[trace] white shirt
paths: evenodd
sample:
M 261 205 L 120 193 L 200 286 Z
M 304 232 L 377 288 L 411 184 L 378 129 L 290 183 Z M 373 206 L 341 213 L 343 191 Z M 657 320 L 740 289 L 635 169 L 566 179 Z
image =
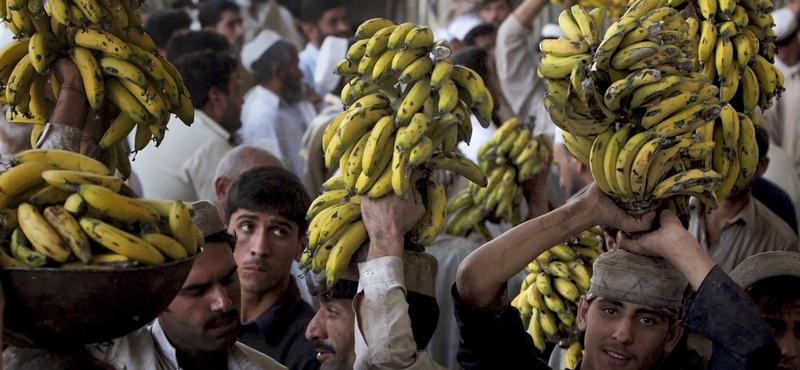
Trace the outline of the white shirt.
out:
M 132 370 L 181 370 L 178 365 L 176 351 L 167 338 L 157 319 L 153 323 L 125 336 L 106 343 L 86 345 L 87 349 L 94 357 L 107 362 L 119 369 Z M 227 369 L 232 370 L 275 370 L 286 369 L 283 365 L 263 354 L 241 343 L 237 342 L 228 350 Z
M 173 115 L 168 124 L 168 130 L 162 143 L 157 149 L 153 143 L 138 153 L 132 163 L 132 169 L 141 183 L 144 197 L 177 200 L 189 202 L 200 200 L 212 200 L 216 199 L 213 181 L 219 160 L 233 147 L 230 143 L 230 134 L 202 111 L 196 109 L 194 123 L 189 127 Z
M 319 56 L 319 48 L 309 42 L 304 49 L 298 54 L 299 62 L 299 67 L 303 74 L 302 82 L 306 85 L 313 88 L 319 96 L 324 97 L 328 92 L 321 86 L 317 85 L 314 81 L 314 76 L 316 68 L 318 56 Z
M 314 107 L 311 103 L 304 101 L 289 105 L 273 92 L 259 85 L 257 85 L 245 95 L 242 111 L 242 126 L 238 134 L 245 143 L 257 140 L 264 139 L 276 142 L 280 152 L 280 156 L 287 169 L 302 178 L 305 170 L 305 162 L 300 156 L 303 136 L 309 124 L 316 116 Z

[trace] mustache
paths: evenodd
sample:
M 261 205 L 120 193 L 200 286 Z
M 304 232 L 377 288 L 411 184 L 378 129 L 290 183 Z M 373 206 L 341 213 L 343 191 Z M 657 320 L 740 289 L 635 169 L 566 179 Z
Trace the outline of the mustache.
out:
M 324 342 L 325 341 L 318 340 L 314 340 L 313 342 L 315 350 L 318 352 L 327 352 L 332 354 L 336 354 L 336 351 L 333 346 Z
M 232 310 L 221 314 L 209 320 L 206 324 L 206 328 L 213 328 L 223 326 L 228 324 L 234 321 L 237 323 L 239 322 L 240 314 L 238 310 Z
M 242 267 L 248 267 L 252 266 L 264 269 L 266 268 L 266 265 L 262 259 L 255 257 L 257 258 L 251 258 L 247 260 L 246 260 L 242 263 Z

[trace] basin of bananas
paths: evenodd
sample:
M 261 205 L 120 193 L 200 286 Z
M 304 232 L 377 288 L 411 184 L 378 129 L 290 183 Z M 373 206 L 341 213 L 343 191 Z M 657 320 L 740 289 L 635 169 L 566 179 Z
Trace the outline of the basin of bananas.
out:
M 86 96 L 93 112 L 91 116 L 102 122 L 105 132 L 98 144 L 103 148 L 114 148 L 136 128 L 134 149 L 141 150 L 154 140 L 157 145 L 163 140 L 171 113 L 176 114 L 187 126 L 193 122 L 194 112 L 189 94 L 180 75 L 171 63 L 158 55 L 155 43 L 143 30 L 140 0 L 82 0 L 73 2 L 62 0 L 10 0 L 0 10 L 0 14 L 16 38 L 0 51 L 0 102 L 9 105 L 6 115 L 7 121 L 40 125 L 47 124 L 53 103 L 44 96 L 48 81 L 54 95 L 58 96 L 60 86 L 52 70 L 53 63 L 57 58 L 68 57 L 76 64 L 83 80 Z M 33 134 L 38 136 L 43 128 L 39 127 Z
M 631 2 L 623 16 L 602 33 L 595 20 L 579 5 L 561 12 L 558 22 L 567 37 L 541 42 L 540 47 L 545 54 L 538 73 L 546 79 L 547 93 L 544 103 L 554 123 L 562 129 L 565 147 L 578 159 L 589 167 L 598 186 L 631 214 L 639 214 L 657 208 L 667 199 L 694 196 L 711 208 L 748 183 L 754 174 L 758 159 L 754 127 L 758 122 L 757 109 L 768 109 L 783 90 L 783 75 L 772 63 L 775 51 L 770 0 L 725 1 L 703 0 L 636 0 Z
M 473 183 L 450 201 L 447 207 L 447 214 L 451 214 L 447 228 L 447 234 L 465 237 L 477 232 L 485 241 L 491 241 L 492 237 L 485 224 L 487 220 L 503 220 L 515 226 L 523 222 L 523 215 L 520 206 L 524 201 L 523 184 L 534 177 L 542 170 L 546 171 L 553 153 L 553 144 L 549 136 L 543 133 L 533 134 L 532 129 L 523 125 L 517 118 L 512 118 L 501 125 L 489 140 L 482 145 L 478 152 L 479 166 L 487 175 L 488 183 L 487 187 L 480 187 Z
M 322 193 L 312 204 L 308 212 L 309 226 L 309 244 L 302 257 L 302 263 L 318 274 L 324 269 L 328 285 L 336 283 L 356 250 L 368 240 L 361 216 L 359 196 L 365 195 L 375 199 L 387 196 L 408 197 L 412 186 L 419 190 L 427 211 L 411 233 L 407 248 L 418 249 L 433 242 L 444 226 L 446 211 L 446 196 L 443 186 L 431 173 L 437 169 L 454 171 L 483 188 L 487 185 L 486 175 L 478 166 L 455 150 L 460 141 L 469 143 L 472 133 L 471 115 L 475 115 L 485 127 L 490 123 L 493 106 L 493 100 L 481 77 L 468 68 L 452 64 L 447 58 L 451 51 L 445 41 L 434 42 L 432 29 L 408 23 L 398 25 L 386 19 L 374 18 L 360 25 L 356 32 L 357 41 L 349 48 L 346 59 L 337 64 L 335 73 L 351 79 L 340 94 L 345 108 L 325 129 L 322 142 L 325 165 L 333 171 L 338 167 L 341 173 L 324 184 Z
M 592 263 L 603 252 L 600 241 L 602 234 L 599 227 L 593 227 L 546 251 L 528 265 L 528 274 L 521 286 L 519 295 L 513 299 L 512 306 L 519 310 L 524 325 L 532 337 L 537 350 L 544 351 L 547 342 L 555 342 L 567 348 L 566 361 L 568 369 L 574 369 L 583 354 L 578 340 L 577 315 L 579 298 L 589 290 L 592 271 Z

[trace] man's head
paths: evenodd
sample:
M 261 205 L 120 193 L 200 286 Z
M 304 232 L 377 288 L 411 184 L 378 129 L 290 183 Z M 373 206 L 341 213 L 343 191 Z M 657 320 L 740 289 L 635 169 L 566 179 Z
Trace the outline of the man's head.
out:
M 298 51 L 291 42 L 282 39 L 274 31 L 264 30 L 253 40 L 247 43 L 242 51 L 242 62 L 245 68 L 249 68 L 257 83 L 263 86 L 290 103 L 296 103 L 303 98 L 302 80 L 303 74 L 299 68 Z
M 171 61 L 176 60 L 183 55 L 204 50 L 209 50 L 218 52 L 229 51 L 231 46 L 225 37 L 215 32 L 206 30 L 199 30 L 177 34 L 172 37 L 167 45 L 166 52 L 166 58 Z
M 679 320 L 683 295 L 688 284 L 679 271 L 661 259 L 655 259 L 619 250 L 604 253 L 595 263 L 590 289 L 580 302 L 578 312 L 578 327 L 584 334 L 584 367 L 596 370 L 645 370 L 657 368 L 677 346 L 684 332 Z
M 748 258 L 733 270 L 730 275 L 749 295 L 757 305 L 762 318 L 771 329 L 781 350 L 782 357 L 778 370 L 800 370 L 800 357 L 798 353 L 800 349 L 800 253 L 777 251 L 759 254 Z
M 774 22 L 774 28 L 776 39 L 773 41 L 780 51 L 790 45 L 797 46 L 798 42 L 797 36 L 798 24 L 797 10 L 793 8 L 796 2 L 791 2 L 790 6 L 788 6 L 775 10 L 771 12 Z M 799 52 L 795 48 L 794 52 Z
M 324 40 L 329 36 L 334 36 L 346 39 L 352 35 L 352 31 L 351 26 L 347 18 L 347 11 L 343 3 L 339 0 L 303 0 L 301 5 L 300 16 L 301 24 L 303 32 L 310 43 L 319 48 Z
M 351 370 L 355 361 L 354 326 L 355 319 L 353 307 L 358 288 L 358 263 L 366 260 L 366 244 L 355 253 L 340 280 L 332 287 L 321 286 L 315 289 L 320 308 L 308 326 L 306 332 L 306 338 L 315 344 L 322 370 Z M 438 324 L 439 308 L 435 298 L 435 277 L 437 273 L 438 264 L 435 258 L 429 254 L 406 251 L 403 256 L 404 266 L 404 283 L 407 291 L 406 298 L 413 337 L 418 349 L 424 349 L 428 344 Z
M 478 13 L 482 21 L 493 25 L 499 28 L 502 23 L 511 13 L 513 9 L 510 0 L 482 0 L 479 5 L 478 9 Z
M 307 243 L 306 234 L 308 223 L 305 216 L 311 200 L 297 176 L 278 166 L 265 166 L 251 169 L 245 172 L 234 181 L 229 190 L 225 208 L 225 217 L 229 227 L 236 235 L 238 239 L 235 252 L 236 261 L 240 268 L 239 274 L 243 290 L 258 296 L 271 292 L 282 292 L 290 281 L 290 272 L 293 261 L 298 260 Z
M 233 256 L 233 249 L 236 243 L 235 237 L 228 232 L 219 217 L 216 208 L 206 200 L 193 203 L 194 212 L 193 221 L 202 232 L 205 238 L 201 253 L 194 262 L 191 270 L 181 289 L 165 311 L 159 315 L 158 320 L 171 344 L 180 351 L 192 353 L 225 351 L 236 342 L 239 325 L 240 289 L 236 263 Z
M 145 25 L 148 35 L 150 35 L 157 47 L 160 55 L 167 55 L 167 47 L 168 43 L 173 36 L 184 32 L 189 29 L 192 21 L 189 15 L 185 11 L 177 9 L 166 10 L 166 9 L 156 11 L 149 15 Z
M 554 146 L 553 162 L 558 166 L 560 175 L 559 179 L 559 183 L 568 196 L 574 195 L 583 188 L 593 182 L 590 168 L 586 165 L 582 163 L 571 154 L 564 144 L 559 143 Z M 556 141 L 561 142 L 561 132 L 556 133 Z
M 217 52 L 209 50 L 204 50 L 180 56 L 174 63 L 176 68 L 184 79 L 185 86 L 191 95 L 192 103 L 195 109 L 201 110 L 230 133 L 233 133 L 241 127 L 240 113 L 243 102 L 240 92 L 240 76 L 239 63 L 234 56 L 226 52 Z
M 229 151 L 223 156 L 217 167 L 214 183 L 216 196 L 216 205 L 222 216 L 225 208 L 225 204 L 230 186 L 242 173 L 253 168 L 264 166 L 275 166 L 282 167 L 283 165 L 280 159 L 263 147 L 253 144 L 240 145 Z
M 198 17 L 202 29 L 213 31 L 225 36 L 235 51 L 241 50 L 244 40 L 244 33 L 240 8 L 235 2 L 228 0 L 213 0 L 206 4 L 201 10 Z
M 466 46 L 476 46 L 487 50 L 492 56 L 494 53 L 496 38 L 496 27 L 490 24 L 485 23 L 477 26 L 470 30 L 465 37 L 464 42 Z

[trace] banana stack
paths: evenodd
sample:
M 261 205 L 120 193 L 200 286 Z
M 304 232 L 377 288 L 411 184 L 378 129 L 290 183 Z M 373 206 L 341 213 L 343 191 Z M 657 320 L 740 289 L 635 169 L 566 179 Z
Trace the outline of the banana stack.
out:
M 54 95 L 58 95 L 60 86 L 52 70 L 52 64 L 57 58 L 68 57 L 78 66 L 85 88 L 85 94 L 93 112 L 89 115 L 105 123 L 106 132 L 98 144 L 105 149 L 113 149 L 136 128 L 134 150 L 141 150 L 154 140 L 157 146 L 163 140 L 171 113 L 176 115 L 189 126 L 195 118 L 191 99 L 180 75 L 172 64 L 158 55 L 155 43 L 144 31 L 139 0 L 10 0 L 0 7 L 0 14 L 15 35 L 15 40 L 0 51 L 0 79 L 2 83 L 0 102 L 9 106 L 6 117 L 9 122 L 29 123 L 42 125 L 48 122 L 54 104 L 44 96 L 48 80 Z M 41 133 L 41 128 L 35 131 L 35 136 Z
M 112 176 L 105 164 L 73 152 L 54 150 L 34 150 L 21 152 L 13 158 L 13 167 L 0 175 L 0 204 L 2 235 L 0 242 L 0 267 L 22 267 L 26 268 L 53 267 L 73 269 L 118 268 L 160 264 L 166 261 L 182 259 L 197 253 L 205 238 L 191 220 L 191 206 L 178 201 L 138 199 L 126 195 L 122 179 Z
M 512 306 L 519 310 L 523 322 L 538 349 L 543 351 L 548 341 L 565 345 L 578 342 L 577 323 L 577 305 L 581 296 L 585 294 L 590 286 L 592 262 L 603 252 L 600 240 L 603 236 L 599 227 L 594 227 L 575 236 L 543 253 L 527 266 L 529 274 L 521 285 L 520 293 L 512 302 Z M 571 359 L 580 358 L 580 347 L 571 348 L 568 352 Z M 576 364 L 578 360 L 570 362 Z
M 308 247 L 303 255 L 303 264 L 318 273 L 325 269 L 327 284 L 336 284 L 352 255 L 368 239 L 361 216 L 359 196 L 365 195 L 375 199 L 392 194 L 398 197 L 407 197 L 412 186 L 419 190 L 426 208 L 425 214 L 411 233 L 409 248 L 418 248 L 432 243 L 443 227 L 446 211 L 446 196 L 443 186 L 431 173 L 436 169 L 452 170 L 484 188 L 488 183 L 485 174 L 477 165 L 454 150 L 460 141 L 470 142 L 472 132 L 471 115 L 475 115 L 485 128 L 491 122 L 493 101 L 480 76 L 470 69 L 449 63 L 450 48 L 445 41 L 434 42 L 432 29 L 408 23 L 398 25 L 386 19 L 374 18 L 360 25 L 356 32 L 357 41 L 349 48 L 346 59 L 337 64 L 335 73 L 351 79 L 340 94 L 345 108 L 326 128 L 323 135 L 324 164 L 333 171 L 338 167 L 341 173 L 324 184 L 322 193 L 312 204 L 307 215 L 310 222 Z
M 603 15 L 597 19 L 603 20 L 607 17 L 613 21 L 619 19 L 624 12 L 627 6 L 627 0 L 580 0 L 572 4 L 577 4 L 584 8 L 595 10 L 596 9 L 600 9 L 598 15 L 602 14 Z M 551 3 L 558 6 L 564 6 L 564 0 L 551 0 Z M 601 26 L 604 23 L 600 22 Z
M 567 37 L 556 40 L 544 40 L 539 47 L 545 54 L 538 74 L 546 78 L 547 93 L 544 104 L 554 122 L 562 129 L 565 147 L 579 160 L 590 167 L 598 187 L 617 200 L 619 205 L 634 215 L 657 208 L 667 199 L 677 196 L 695 196 L 712 209 L 736 187 L 749 182 L 755 170 L 757 153 L 752 126 L 757 122 L 755 108 L 767 109 L 782 88 L 780 73 L 769 61 L 774 51 L 769 21 L 758 20 L 760 26 L 741 21 L 749 14 L 745 5 L 723 5 L 732 12 L 707 13 L 716 17 L 701 19 L 695 12 L 697 5 L 702 10 L 708 4 L 695 4 L 691 1 L 634 0 L 620 19 L 612 24 L 601 39 L 597 18 L 577 5 L 561 13 L 559 23 Z M 757 43 L 748 41 L 752 33 Z
M 473 183 L 449 202 L 446 212 L 452 215 L 448 223 L 447 234 L 465 237 L 476 232 L 487 241 L 493 239 L 485 224 L 485 220 L 504 220 L 515 226 L 523 221 L 520 205 L 524 200 L 522 183 L 531 179 L 549 164 L 553 149 L 553 144 L 549 136 L 542 133 L 534 134 L 517 119 L 513 118 L 504 123 L 500 127 L 488 141 L 482 145 L 478 152 L 479 166 L 488 176 L 488 186 L 480 187 Z

